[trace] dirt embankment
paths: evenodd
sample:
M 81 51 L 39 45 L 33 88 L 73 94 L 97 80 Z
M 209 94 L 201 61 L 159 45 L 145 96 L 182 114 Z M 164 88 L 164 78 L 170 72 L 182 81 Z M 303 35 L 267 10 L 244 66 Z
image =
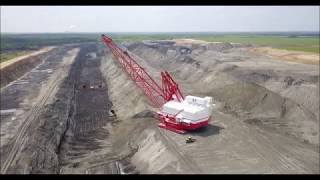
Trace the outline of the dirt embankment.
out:
M 27 72 L 29 71 L 41 63 L 45 57 L 47 57 L 54 51 L 55 47 L 47 47 L 40 50 L 30 54 L 15 58 L 11 60 L 9 60 L 0 64 L 1 82 L 1 87 L 3 87 L 22 76 Z

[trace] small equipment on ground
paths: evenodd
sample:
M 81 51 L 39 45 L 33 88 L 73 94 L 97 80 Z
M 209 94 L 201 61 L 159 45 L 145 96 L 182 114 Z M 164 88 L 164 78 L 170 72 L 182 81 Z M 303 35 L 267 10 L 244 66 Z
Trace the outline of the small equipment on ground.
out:
M 193 139 L 193 138 L 189 136 L 186 140 L 186 143 L 192 143 L 196 141 L 196 139 Z

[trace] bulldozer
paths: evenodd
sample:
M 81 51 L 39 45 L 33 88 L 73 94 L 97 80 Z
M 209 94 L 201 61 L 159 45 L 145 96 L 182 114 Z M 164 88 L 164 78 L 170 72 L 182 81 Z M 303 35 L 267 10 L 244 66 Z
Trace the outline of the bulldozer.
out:
M 196 141 L 197 140 L 189 136 L 186 140 L 187 145 L 188 143 L 192 143 Z

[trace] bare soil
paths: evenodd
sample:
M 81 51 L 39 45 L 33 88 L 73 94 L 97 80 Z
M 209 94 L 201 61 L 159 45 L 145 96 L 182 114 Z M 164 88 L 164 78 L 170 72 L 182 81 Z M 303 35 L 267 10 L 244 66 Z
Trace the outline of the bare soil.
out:
M 279 59 L 279 60 L 291 62 L 308 64 L 319 65 L 320 60 L 320 56 L 319 54 L 309 53 L 297 51 L 293 51 L 276 49 L 269 47 L 260 47 L 256 48 L 253 48 L 248 51 L 250 51 L 257 54 L 269 56 L 274 59 Z

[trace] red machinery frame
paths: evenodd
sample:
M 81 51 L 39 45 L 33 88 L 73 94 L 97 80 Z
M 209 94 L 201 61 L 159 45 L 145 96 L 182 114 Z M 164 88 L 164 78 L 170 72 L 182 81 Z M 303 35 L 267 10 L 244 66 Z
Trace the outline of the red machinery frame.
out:
M 158 108 L 162 106 L 167 102 L 171 100 L 175 97 L 180 103 L 184 98 L 179 88 L 177 83 L 175 82 L 167 71 L 161 72 L 162 84 L 161 88 L 152 77 L 128 54 L 128 52 L 120 48 L 113 42 L 111 38 L 103 34 L 102 36 L 102 40 L 107 47 L 109 48 L 120 64 L 125 71 L 136 84 L 146 95 L 154 106 Z

